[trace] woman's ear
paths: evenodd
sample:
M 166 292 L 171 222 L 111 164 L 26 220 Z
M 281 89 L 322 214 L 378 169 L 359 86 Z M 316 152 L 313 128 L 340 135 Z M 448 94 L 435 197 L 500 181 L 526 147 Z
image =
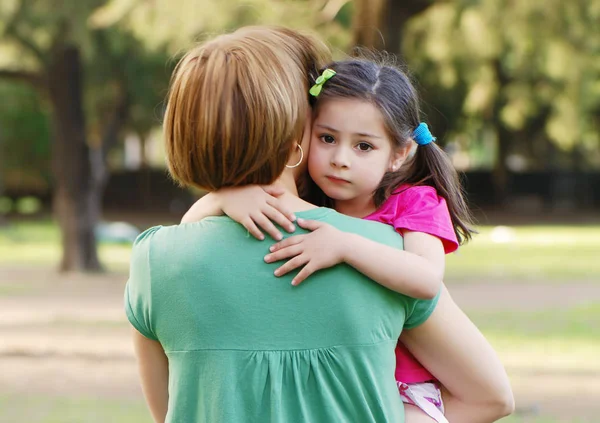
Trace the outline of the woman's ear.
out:
M 404 162 L 407 158 L 410 152 L 412 146 L 410 142 L 408 145 L 397 149 L 393 154 L 390 160 L 390 163 L 388 171 L 393 172 L 398 171 Z

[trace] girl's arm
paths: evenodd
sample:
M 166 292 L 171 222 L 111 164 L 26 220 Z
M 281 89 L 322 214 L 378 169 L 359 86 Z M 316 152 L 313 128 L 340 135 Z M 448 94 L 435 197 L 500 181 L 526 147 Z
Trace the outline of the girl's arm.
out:
M 443 277 L 445 262 L 443 245 L 437 237 L 419 232 L 409 232 L 404 235 L 404 251 L 391 247 L 354 235 L 352 243 L 346 250 L 344 261 L 373 280 L 394 291 L 419 299 L 433 299 L 439 291 Z
M 444 260 L 444 253 L 441 241 L 436 237 L 422 233 L 410 232 L 406 234 L 407 248 L 411 248 L 414 253 L 387 246 L 351 233 L 343 232 L 323 222 L 298 219 L 297 223 L 301 227 L 312 231 L 311 233 L 287 238 L 271 247 L 271 253 L 265 257 L 265 261 L 272 262 L 287 259 L 291 259 L 275 271 L 276 276 L 281 276 L 296 268 L 303 266 L 302 270 L 294 277 L 292 284 L 297 285 L 315 271 L 345 262 L 375 281 L 390 289 L 408 296 L 421 299 L 430 299 L 436 296 L 439 291 L 442 279 Z
M 153 418 L 156 423 L 164 423 L 167 414 L 169 394 L 168 393 L 168 381 L 169 377 L 168 360 L 160 343 L 149 339 L 140 334 L 137 330 L 133 329 L 133 338 L 135 354 L 137 358 L 139 371 L 142 385 L 142 389 Z
M 508 378 L 501 362 L 491 346 L 475 326 L 453 301 L 445 287 L 443 287 L 438 304 L 430 317 L 420 326 L 403 332 L 400 339 L 421 364 L 431 372 L 451 394 L 444 402 L 446 418 L 451 422 L 472 423 L 491 423 L 514 412 L 514 399 Z
M 294 214 L 285 208 L 276 197 L 283 194 L 283 190 L 275 185 L 267 186 L 258 186 L 257 185 L 233 188 L 224 188 L 218 191 L 204 195 L 189 209 L 183 217 L 181 223 L 196 222 L 206 217 L 226 214 L 232 219 L 241 224 L 255 237 L 262 240 L 264 236 L 259 227 L 261 228 L 276 240 L 280 240 L 284 237 L 272 222 L 276 223 L 289 232 L 293 232 L 296 228 L 292 222 L 296 219 Z
M 442 242 L 435 236 L 419 232 L 405 231 L 403 235 L 405 251 L 395 249 L 355 235 L 355 240 L 346 253 L 345 262 L 372 279 L 392 290 L 418 299 L 432 299 L 439 291 L 443 278 L 445 263 L 445 256 Z

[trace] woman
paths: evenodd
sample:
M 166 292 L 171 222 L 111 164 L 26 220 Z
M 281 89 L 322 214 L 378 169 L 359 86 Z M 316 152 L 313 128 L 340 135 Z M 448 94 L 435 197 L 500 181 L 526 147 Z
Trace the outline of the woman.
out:
M 504 371 L 488 344 L 450 299 L 445 289 L 435 300 L 414 300 L 382 288 L 348 266 L 340 265 L 311 276 L 316 282 L 294 288 L 273 276 L 274 266 L 260 262 L 269 246 L 249 236 L 241 226 L 224 216 L 176 226 L 152 228 L 140 236 L 134 246 L 130 276 L 125 295 L 126 314 L 134 327 L 134 339 L 144 391 L 155 421 L 175 422 L 328 422 L 337 421 L 374 422 L 403 422 L 403 408 L 393 377 L 395 343 L 404 328 L 404 343 L 456 396 L 446 404 L 449 421 L 490 422 L 510 412 L 513 400 Z M 308 74 L 323 65 L 328 56 L 320 43 L 292 31 L 279 28 L 245 28 L 229 35 L 220 36 L 187 53 L 173 75 L 165 123 L 168 162 L 172 176 L 182 183 L 214 191 L 226 187 L 277 182 L 285 192 L 279 200 L 299 217 L 324 221 L 336 227 L 400 249 L 403 242 L 391 227 L 347 217 L 312 205 L 298 198 L 295 178 L 303 172 L 309 137 Z

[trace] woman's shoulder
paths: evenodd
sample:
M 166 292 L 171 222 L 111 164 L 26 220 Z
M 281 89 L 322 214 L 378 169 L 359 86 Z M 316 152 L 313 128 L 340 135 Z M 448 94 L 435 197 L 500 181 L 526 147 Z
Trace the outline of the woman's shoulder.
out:
M 134 248 L 139 245 L 149 242 L 157 232 L 159 232 L 163 227 L 162 225 L 159 225 L 148 228 L 141 233 L 138 235 L 133 244 Z
M 216 225 L 219 226 L 236 223 L 226 216 L 210 216 L 197 221 L 166 225 L 159 225 L 151 227 L 140 233 L 134 242 L 134 248 L 139 245 L 147 244 L 186 236 L 193 232 L 195 237 L 197 233 L 202 232 L 202 228 L 212 227 Z

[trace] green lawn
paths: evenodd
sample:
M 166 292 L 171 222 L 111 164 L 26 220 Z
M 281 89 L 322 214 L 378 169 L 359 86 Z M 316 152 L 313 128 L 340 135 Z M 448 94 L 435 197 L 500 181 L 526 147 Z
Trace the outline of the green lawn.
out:
M 447 258 L 447 279 L 451 281 L 507 281 L 516 280 L 523 281 L 600 280 L 600 225 L 593 226 L 519 226 L 506 229 L 484 226 L 479 228 L 480 234 L 476 235 L 474 240 Z M 0 264 L 5 263 L 36 265 L 46 265 L 59 262 L 60 256 L 60 236 L 57 228 L 50 220 L 32 223 L 16 223 L 7 228 L 0 228 Z M 100 244 L 99 249 L 100 259 L 109 269 L 122 271 L 128 268 L 130 245 Z
M 551 309 L 536 311 L 518 311 L 510 310 L 490 312 L 466 312 L 494 347 L 505 365 L 517 375 L 524 371 L 549 371 L 563 373 L 600 372 L 600 362 L 597 358 L 600 350 L 600 300 L 597 299 L 589 304 L 562 310 Z
M 61 255 L 60 242 L 60 234 L 58 228 L 52 221 L 46 220 L 38 222 L 19 222 L 4 228 L 0 227 L 0 264 L 34 265 L 48 265 L 57 264 L 60 260 Z M 101 244 L 98 249 L 101 261 L 110 271 L 126 271 L 129 265 L 131 245 L 127 244 Z
M 527 226 L 511 227 L 506 230 L 490 227 L 481 227 L 474 240 L 447 258 L 447 279 L 471 281 L 484 279 L 491 280 L 550 280 L 554 281 L 579 279 L 580 280 L 600 280 L 600 225 L 593 226 Z
M 0 423 L 14 423 L 18 422 L 39 423 L 151 423 L 152 419 L 143 400 L 114 400 L 87 398 L 72 398 L 29 395 L 5 395 L 0 397 Z

